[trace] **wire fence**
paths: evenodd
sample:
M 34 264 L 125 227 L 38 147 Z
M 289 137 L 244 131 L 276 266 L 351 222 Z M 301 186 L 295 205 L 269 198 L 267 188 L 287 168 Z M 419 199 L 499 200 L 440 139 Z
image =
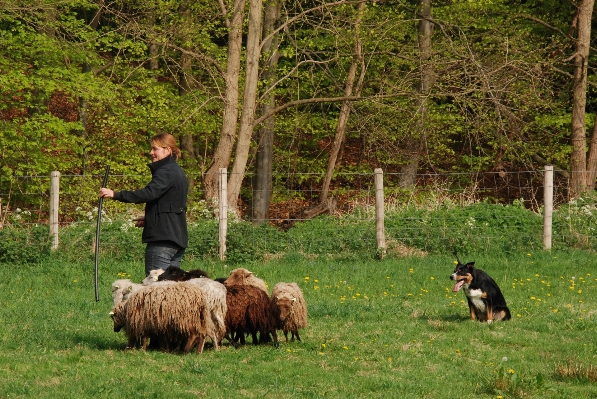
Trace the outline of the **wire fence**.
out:
M 384 192 L 386 210 L 392 210 L 406 205 L 427 206 L 431 203 L 439 204 L 448 201 L 462 206 L 484 201 L 491 203 L 507 204 L 518 203 L 535 212 L 539 212 L 543 204 L 544 170 L 506 172 L 419 174 L 413 188 L 403 188 L 399 187 L 400 173 L 384 173 Z M 0 227 L 21 227 L 49 223 L 50 180 L 49 176 L 22 176 L 0 177 Z M 307 211 L 319 202 L 323 174 L 292 174 L 274 176 L 272 198 L 267 222 L 281 228 L 306 219 Z M 59 226 L 74 224 L 93 224 L 97 216 L 98 192 L 104 175 L 60 175 Z M 338 216 L 352 213 L 357 209 L 373 207 L 375 202 L 374 183 L 374 173 L 343 173 L 335 175 L 330 192 L 335 201 L 335 206 L 330 213 Z M 206 200 L 200 184 L 194 184 L 189 195 L 189 220 L 203 219 L 216 216 Z M 144 187 L 151 177 L 147 175 L 111 175 L 107 186 L 116 190 L 125 189 L 132 190 Z M 254 195 L 251 175 L 247 175 L 238 203 L 239 217 L 248 220 L 251 214 L 251 202 Z M 143 205 L 120 204 L 115 201 L 105 201 L 104 206 L 109 217 L 127 217 L 133 212 L 142 213 Z M 556 175 L 554 179 L 554 207 L 569 203 L 567 178 Z M 375 216 L 370 213 L 362 213 L 362 217 L 369 219 Z
M 383 173 L 383 201 L 379 202 L 380 173 L 340 173 L 334 176 L 329 192 L 335 206 L 325 210 L 328 216 L 314 218 L 312 210 L 319 204 L 323 174 L 295 174 L 275 175 L 267 223 L 251 223 L 251 202 L 254 197 L 253 176 L 247 174 L 237 206 L 239 213 L 226 213 L 228 222 L 225 244 L 226 262 L 243 262 L 294 253 L 318 256 L 378 256 L 381 246 L 384 254 L 406 256 L 427 253 L 477 253 L 481 251 L 498 251 L 502 253 L 545 249 L 545 209 L 553 209 L 553 248 L 580 248 L 597 250 L 597 200 L 590 196 L 572 201 L 568 196 L 569 182 L 566 177 L 543 170 L 517 172 L 418 174 L 414 187 L 400 188 L 400 173 Z M 49 176 L 0 177 L 0 263 L 41 261 L 52 252 L 76 261 L 89 258 L 96 251 L 95 234 L 99 199 L 98 194 L 104 175 L 61 175 L 58 182 Z M 127 204 L 110 200 L 103 201 L 101 255 L 118 261 L 143 259 L 144 246 L 141 242 L 141 229 L 134 229 L 132 219 L 143 214 L 145 204 Z M 222 220 L 219 216 L 220 204 L 207 201 L 200 184 L 194 183 L 190 191 L 187 215 L 189 226 L 189 245 L 184 259 L 222 258 Z M 116 190 L 143 188 L 152 178 L 148 175 L 110 175 L 107 186 Z M 553 208 L 544 202 L 546 192 L 552 193 Z M 57 202 L 58 212 L 48 209 Z M 380 231 L 383 235 L 384 245 L 380 246 Z M 60 228 L 54 234 L 52 226 Z M 380 202 L 382 206 L 380 227 Z

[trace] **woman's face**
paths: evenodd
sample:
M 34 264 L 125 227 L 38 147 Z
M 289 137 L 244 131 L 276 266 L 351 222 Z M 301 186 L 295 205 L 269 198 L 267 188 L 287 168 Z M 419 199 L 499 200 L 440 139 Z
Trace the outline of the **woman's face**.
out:
M 152 160 L 152 162 L 156 162 L 161 160 L 168 156 L 170 156 L 172 152 L 170 147 L 161 147 L 156 144 L 157 143 L 152 143 L 151 147 L 150 156 Z

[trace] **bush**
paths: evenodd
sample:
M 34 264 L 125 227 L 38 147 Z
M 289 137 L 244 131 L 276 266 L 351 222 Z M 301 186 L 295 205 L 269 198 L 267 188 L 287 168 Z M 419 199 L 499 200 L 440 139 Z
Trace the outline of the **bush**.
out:
M 32 227 L 18 228 L 8 228 L 0 229 L 0 263 L 11 263 L 15 264 L 28 263 L 37 263 L 49 255 L 51 247 L 51 242 L 49 234 L 49 228 L 45 226 L 36 225 Z

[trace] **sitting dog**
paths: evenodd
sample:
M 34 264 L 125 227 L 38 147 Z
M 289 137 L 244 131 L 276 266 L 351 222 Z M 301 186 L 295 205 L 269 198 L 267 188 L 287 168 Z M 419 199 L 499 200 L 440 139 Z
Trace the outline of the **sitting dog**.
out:
M 487 321 L 489 323 L 495 320 L 509 320 L 511 315 L 501 291 L 495 281 L 487 274 L 482 270 L 474 268 L 474 262 L 470 262 L 464 265 L 459 262 L 459 259 L 453 274 L 449 278 L 457 281 L 452 291 L 457 292 L 463 287 L 469 305 L 471 320 Z

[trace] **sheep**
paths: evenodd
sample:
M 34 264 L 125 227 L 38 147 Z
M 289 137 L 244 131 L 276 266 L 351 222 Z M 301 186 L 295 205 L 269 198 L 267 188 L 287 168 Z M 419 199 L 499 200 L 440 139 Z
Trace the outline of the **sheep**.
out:
M 278 343 L 275 324 L 268 295 L 262 289 L 249 285 L 226 285 L 227 292 L 226 296 L 227 310 L 225 319 L 226 329 L 226 337 L 235 347 L 239 346 L 235 339 L 240 339 L 240 344 L 245 344 L 245 335 L 250 333 L 254 344 L 269 342 L 270 338 L 270 333 L 273 338 L 274 346 L 279 347 Z M 257 338 L 257 332 L 259 332 L 259 341 Z
M 154 269 L 150 271 L 148 276 L 142 281 L 142 285 L 147 286 L 147 285 L 151 285 L 158 281 L 158 277 L 163 273 L 164 273 L 164 269 L 158 268 L 159 269 Z
M 225 286 L 215 281 L 208 278 L 195 278 L 187 281 L 189 284 L 193 284 L 199 287 L 203 292 L 205 297 L 207 310 L 210 316 L 206 321 L 207 335 L 211 338 L 214 345 L 214 349 L 218 349 L 220 343 L 226 332 L 225 318 L 227 311 L 226 295 L 227 291 Z
M 280 282 L 273 287 L 271 299 L 272 311 L 275 317 L 277 329 L 283 330 L 287 343 L 288 341 L 288 332 L 291 331 L 291 341 L 295 338 L 299 341 L 301 341 L 298 330 L 308 326 L 307 315 L 307 307 L 301 290 L 296 283 L 288 283 Z
M 122 305 L 116 306 L 113 310 L 114 331 L 119 332 L 123 327 L 128 338 L 128 347 L 132 347 L 137 340 L 141 341 L 143 349 L 147 351 L 147 338 L 159 339 L 162 344 L 174 342 L 187 341 L 183 351 L 187 354 L 197 341 L 197 354 L 203 351 L 206 332 L 206 323 L 208 316 L 204 293 L 195 285 L 187 283 L 166 283 L 144 287 L 132 293 Z
M 187 281 L 194 278 L 203 278 L 201 277 L 209 278 L 206 272 L 200 269 L 191 270 L 187 272 L 177 267 L 169 266 L 165 271 L 158 276 L 158 281 Z
M 113 305 L 115 306 L 124 300 L 124 297 L 127 292 L 131 292 L 140 288 L 141 288 L 141 284 L 134 283 L 128 279 L 120 279 L 113 282 L 112 285 Z
M 249 285 L 254 286 L 263 290 L 268 296 L 268 289 L 266 283 L 262 280 L 256 277 L 253 273 L 248 270 L 244 268 L 238 268 L 231 271 L 229 276 L 224 282 L 225 286 L 234 285 Z

